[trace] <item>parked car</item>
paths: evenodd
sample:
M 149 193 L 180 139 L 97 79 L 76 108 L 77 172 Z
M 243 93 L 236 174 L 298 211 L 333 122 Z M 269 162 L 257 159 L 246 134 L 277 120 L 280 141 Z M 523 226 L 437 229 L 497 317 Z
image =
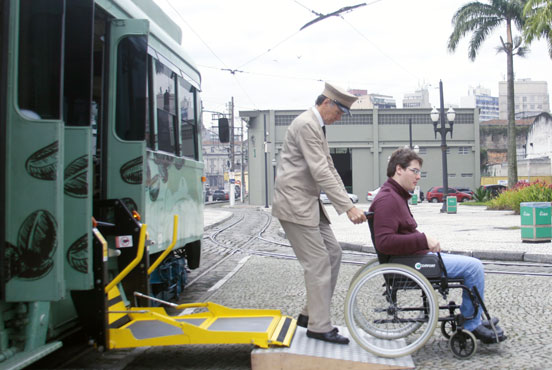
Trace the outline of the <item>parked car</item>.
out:
M 467 193 L 471 195 L 473 199 L 474 193 L 470 188 L 466 187 L 455 187 L 455 189 L 461 192 Z
M 226 200 L 228 199 L 227 194 L 224 190 L 217 190 L 213 192 L 213 201 L 219 201 Z
M 443 202 L 443 187 L 431 187 L 426 194 L 428 202 L 432 202 L 435 203 L 439 202 Z M 448 196 L 456 196 L 458 202 L 463 202 L 467 200 L 471 200 L 472 198 L 471 194 L 461 192 L 453 188 L 448 188 Z
M 322 191 L 320 194 L 320 198 L 323 204 L 327 204 L 331 203 L 325 192 Z M 348 193 L 348 195 L 350 199 L 353 203 L 357 203 L 358 201 L 358 196 L 354 194 L 350 193 Z
M 503 185 L 495 184 L 493 185 L 485 185 L 484 188 L 490 192 L 490 196 L 494 198 L 507 189 L 507 186 Z
M 375 197 L 378 193 L 380 191 L 381 187 L 379 187 L 376 189 L 368 192 L 366 196 L 366 200 L 372 202 Z

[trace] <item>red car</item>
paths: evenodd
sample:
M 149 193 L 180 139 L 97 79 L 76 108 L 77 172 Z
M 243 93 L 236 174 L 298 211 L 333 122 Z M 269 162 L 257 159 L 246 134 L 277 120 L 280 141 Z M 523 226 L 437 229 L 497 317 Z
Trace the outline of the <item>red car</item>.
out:
M 426 194 L 427 201 L 435 203 L 443 201 L 443 187 L 431 187 Z M 463 202 L 467 200 L 471 200 L 472 198 L 471 194 L 462 192 L 457 190 L 453 188 L 449 188 L 447 196 L 456 196 L 458 202 Z

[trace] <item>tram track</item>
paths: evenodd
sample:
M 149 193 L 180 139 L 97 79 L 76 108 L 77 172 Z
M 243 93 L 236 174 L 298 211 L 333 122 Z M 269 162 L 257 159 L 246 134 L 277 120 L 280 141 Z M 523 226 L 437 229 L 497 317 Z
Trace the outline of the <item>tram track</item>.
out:
M 246 217 L 245 215 L 238 216 L 238 219 L 219 229 L 215 232 L 205 237 L 211 241 L 218 247 L 226 250 L 228 254 L 210 267 L 210 271 L 237 253 L 275 258 L 297 260 L 293 252 L 287 253 L 262 250 L 263 246 L 256 245 L 257 249 L 244 248 L 255 240 L 261 241 L 264 244 L 291 249 L 291 245 L 288 243 L 272 239 L 263 235 L 271 224 L 273 219 L 271 215 L 263 211 L 257 210 L 258 214 L 262 214 L 264 218 L 263 226 L 248 235 L 247 241 L 239 245 L 230 246 L 219 240 L 219 236 L 225 232 L 239 225 Z M 508 275 L 529 276 L 552 277 L 552 264 L 520 262 L 490 261 L 481 261 L 485 267 L 485 273 L 491 274 Z M 342 261 L 344 264 L 359 265 L 363 265 L 369 260 L 376 257 L 375 253 L 351 251 L 343 250 L 344 257 Z M 208 273 L 207 269 L 206 271 L 196 278 L 196 280 Z M 356 261 L 346 256 L 354 256 L 358 259 Z M 492 266 L 500 266 L 500 268 L 492 268 Z

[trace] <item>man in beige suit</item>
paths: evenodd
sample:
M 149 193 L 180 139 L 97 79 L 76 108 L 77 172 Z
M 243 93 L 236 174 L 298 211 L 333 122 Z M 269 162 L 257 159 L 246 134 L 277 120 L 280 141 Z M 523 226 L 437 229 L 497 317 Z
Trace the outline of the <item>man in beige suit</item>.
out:
M 350 220 L 357 224 L 366 221 L 364 213 L 353 205 L 347 194 L 345 187 L 334 166 L 325 136 L 325 126 L 340 120 L 343 113 L 350 114 L 349 109 L 357 98 L 332 84 L 326 83 L 323 93 L 317 98 L 315 106 L 299 115 L 291 124 L 287 130 L 277 172 L 273 201 L 272 215 L 278 218 L 304 271 L 307 296 L 307 302 L 298 318 L 297 324 L 307 328 L 307 337 L 340 344 L 349 344 L 349 339 L 338 334 L 338 329 L 332 326 L 330 318 L 330 306 L 341 262 L 341 248 L 330 227 L 329 218 L 319 198 L 321 190 L 325 192 L 338 214 L 346 213 Z

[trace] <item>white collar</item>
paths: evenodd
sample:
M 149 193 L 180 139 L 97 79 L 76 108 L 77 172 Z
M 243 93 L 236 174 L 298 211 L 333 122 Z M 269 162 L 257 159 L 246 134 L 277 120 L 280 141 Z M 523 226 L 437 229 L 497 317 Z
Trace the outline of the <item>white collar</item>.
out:
M 324 127 L 325 125 L 321 116 L 319 112 L 316 107 L 313 107 L 311 108 L 318 120 L 321 127 Z

